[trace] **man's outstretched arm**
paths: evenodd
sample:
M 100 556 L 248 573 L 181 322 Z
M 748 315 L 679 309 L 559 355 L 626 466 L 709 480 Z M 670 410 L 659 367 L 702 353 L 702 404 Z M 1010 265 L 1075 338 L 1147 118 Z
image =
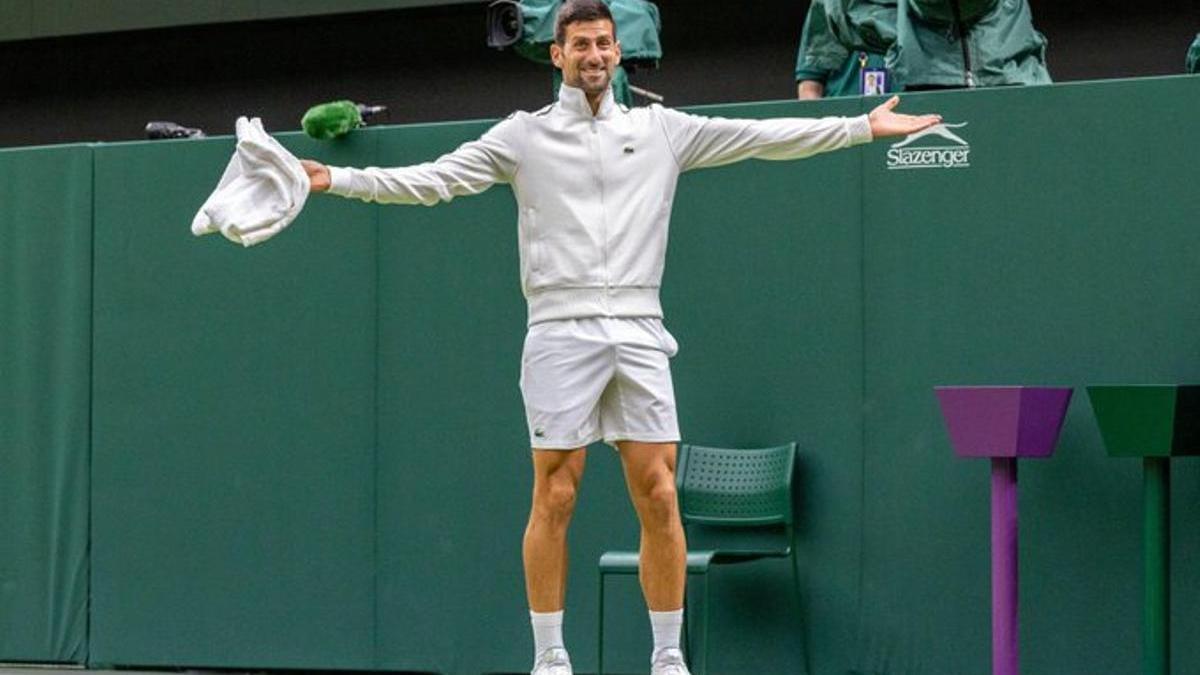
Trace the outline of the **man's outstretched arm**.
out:
M 348 167 L 331 167 L 312 160 L 300 160 L 309 178 L 311 193 L 325 192 L 370 202 L 431 205 L 460 196 L 480 193 L 497 183 L 511 182 L 519 163 L 518 151 L 519 135 L 514 127 L 514 118 L 509 118 L 496 125 L 479 139 L 467 143 L 433 161 L 405 167 L 360 169 Z
M 793 160 L 869 142 L 877 138 L 913 133 L 942 121 L 939 115 L 907 115 L 894 113 L 900 98 L 894 97 L 873 110 L 870 114 L 853 117 L 745 119 L 730 119 L 693 115 L 665 108 L 660 110 L 660 117 L 671 148 L 682 171 L 723 165 L 747 159 Z

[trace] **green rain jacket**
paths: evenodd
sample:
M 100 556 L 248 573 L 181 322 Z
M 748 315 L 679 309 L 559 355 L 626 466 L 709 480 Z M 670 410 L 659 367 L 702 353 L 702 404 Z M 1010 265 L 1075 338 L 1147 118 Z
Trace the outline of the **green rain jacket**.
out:
M 838 14 L 839 23 L 835 26 L 826 13 L 826 5 L 820 0 L 814 0 L 807 15 L 798 52 L 795 73 L 796 81 L 812 80 L 824 83 L 826 97 L 861 95 L 862 91 L 860 78 L 863 66 L 882 70 L 885 66 L 886 43 L 875 37 L 878 29 L 872 22 L 868 25 L 865 38 L 858 35 L 859 25 L 843 14 Z M 878 17 L 866 14 L 861 17 L 870 23 L 879 18 L 886 31 L 889 24 L 894 38 L 894 0 L 892 1 L 890 24 L 885 13 Z M 881 7 L 875 3 L 862 3 Z
M 864 51 L 877 54 L 886 54 L 896 41 L 897 0 L 821 0 L 828 21 L 829 29 L 836 40 L 851 50 Z
M 946 0 L 910 0 L 909 5 L 912 15 L 925 22 L 937 24 L 951 24 L 955 19 L 954 5 Z M 1000 4 L 1000 0 L 958 0 L 958 10 L 959 18 L 968 25 L 974 23 L 993 10 Z
M 1200 35 L 1199 33 L 1190 47 L 1186 59 L 1186 71 L 1193 74 L 1200 72 Z
M 924 87 L 967 87 L 969 78 L 973 86 L 1029 85 L 1050 83 L 1051 79 L 1045 63 L 1046 38 L 1033 27 L 1028 0 L 958 0 L 967 50 L 965 58 L 950 0 L 899 0 L 895 43 L 887 56 L 888 67 L 903 88 Z M 970 67 L 965 66 L 969 57 Z

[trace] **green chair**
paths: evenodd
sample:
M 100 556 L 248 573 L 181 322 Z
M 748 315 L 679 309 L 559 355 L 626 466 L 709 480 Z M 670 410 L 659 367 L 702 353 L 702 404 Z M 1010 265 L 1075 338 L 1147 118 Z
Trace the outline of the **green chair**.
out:
M 679 455 L 676 477 L 681 516 L 688 537 L 687 574 L 704 576 L 701 631 L 702 659 L 695 673 L 703 675 L 707 669 L 709 594 L 707 573 L 713 565 L 739 563 L 768 558 L 791 558 L 794 593 L 799 597 L 799 579 L 793 543 L 792 478 L 797 444 L 791 443 L 783 446 L 758 449 L 730 449 L 683 445 Z M 604 607 L 605 583 L 607 575 L 638 575 L 638 552 L 610 551 L 600 555 L 599 567 L 598 675 L 603 675 L 604 647 Z M 688 622 L 685 617 L 685 637 Z

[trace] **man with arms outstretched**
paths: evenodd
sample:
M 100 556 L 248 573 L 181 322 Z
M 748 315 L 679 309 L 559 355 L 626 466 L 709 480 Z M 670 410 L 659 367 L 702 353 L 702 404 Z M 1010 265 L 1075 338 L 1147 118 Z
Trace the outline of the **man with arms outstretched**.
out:
M 559 11 L 550 57 L 564 78 L 557 102 L 533 113 L 516 112 L 473 141 L 431 162 L 406 167 L 357 169 L 330 167 L 304 160 L 313 191 L 378 202 L 431 205 L 459 196 L 477 194 L 497 183 L 510 183 L 516 197 L 522 290 L 528 302 L 528 328 L 520 375 L 535 473 L 531 511 L 523 545 L 526 585 L 535 642 L 534 675 L 572 675 L 561 629 L 567 571 L 567 532 L 585 462 L 585 446 L 602 439 L 619 450 L 628 489 L 641 526 L 640 579 L 653 630 L 652 675 L 688 675 L 679 646 L 686 573 L 686 546 L 676 500 L 674 472 L 679 434 L 668 359 L 678 350 L 674 339 L 663 326 L 659 296 L 670 212 L 679 174 L 751 158 L 775 160 L 796 159 L 889 136 L 913 133 L 939 122 L 939 117 L 894 114 L 895 97 L 868 115 L 853 118 L 733 120 L 690 115 L 656 105 L 630 109 L 615 104 L 610 83 L 621 54 L 612 15 L 602 0 L 568 0 Z

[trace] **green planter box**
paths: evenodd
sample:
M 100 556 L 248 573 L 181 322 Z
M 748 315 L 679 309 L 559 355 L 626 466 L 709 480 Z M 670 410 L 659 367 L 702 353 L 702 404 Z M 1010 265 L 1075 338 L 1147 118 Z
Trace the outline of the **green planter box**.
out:
M 1108 454 L 1113 457 L 1165 457 L 1191 455 L 1200 455 L 1200 385 L 1099 385 L 1087 387 L 1088 393 Z

